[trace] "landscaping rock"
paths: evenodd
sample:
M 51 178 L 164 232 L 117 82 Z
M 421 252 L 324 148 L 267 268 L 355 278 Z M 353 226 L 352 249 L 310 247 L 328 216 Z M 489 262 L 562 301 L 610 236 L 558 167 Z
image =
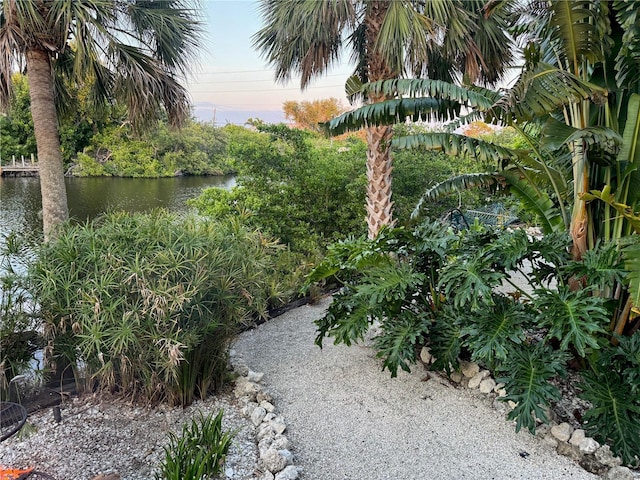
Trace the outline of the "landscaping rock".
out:
M 565 442 L 569 441 L 574 430 L 572 426 L 565 422 L 558 425 L 552 426 L 551 431 L 552 435 L 561 442 Z
M 430 364 L 433 357 L 432 356 L 429 348 L 427 347 L 422 347 L 420 354 L 420 357 L 421 361 L 428 365 Z
M 248 381 L 245 377 L 241 377 L 236 381 L 236 385 L 234 389 L 235 398 L 248 397 L 250 401 L 255 401 L 257 394 L 260 390 L 260 388 L 257 384 Z
M 570 443 L 575 446 L 580 446 L 580 444 L 586 437 L 585 431 L 582 429 L 576 429 L 571 436 L 569 443 Z
M 596 475 L 601 475 L 608 471 L 608 467 L 603 465 L 598 461 L 594 455 L 585 455 L 579 463 L 584 469 Z
M 608 445 L 604 445 L 597 450 L 594 455 L 599 462 L 606 466 L 610 467 L 614 467 L 622 465 L 622 460 L 618 457 L 614 457 Z
M 289 448 L 289 442 L 287 437 L 283 435 L 276 435 L 274 439 L 273 440 L 272 446 L 277 450 L 288 450 Z
M 261 407 L 256 407 L 251 414 L 250 418 L 253 425 L 257 427 L 261 424 L 265 417 L 266 413 L 267 413 L 265 409 Z
M 461 373 L 467 378 L 472 378 L 479 373 L 480 369 L 479 365 L 477 363 L 473 362 L 460 361 L 460 365 Z
M 269 393 L 264 391 L 259 391 L 256 396 L 256 400 L 258 403 L 262 403 L 263 401 L 270 402 L 270 404 L 273 400 L 272 397 Z
M 264 373 L 260 372 L 254 372 L 250 370 L 249 370 L 247 374 L 247 380 L 251 382 L 259 383 L 263 378 L 264 377 Z
M 259 403 L 259 405 L 263 408 L 269 413 L 273 413 L 275 410 L 275 406 L 271 403 L 265 400 Z
M 482 381 L 491 373 L 487 370 L 483 370 L 481 371 L 480 371 L 470 379 L 468 384 L 468 388 L 473 389 L 477 389 Z
M 585 437 L 580 443 L 578 447 L 579 447 L 580 451 L 586 454 L 592 454 L 596 452 L 600 445 L 595 439 L 589 437 Z
M 558 445 L 556 450 L 558 454 L 566 456 L 577 462 L 581 460 L 584 455 L 577 447 L 562 441 Z M 558 438 L 554 436 L 554 438 Z
M 271 425 L 269 424 L 262 424 L 259 429 L 257 434 L 256 435 L 257 440 L 259 441 L 263 439 L 269 437 L 273 438 L 275 437 L 275 433 Z
M 284 469 L 287 464 L 286 459 L 279 453 L 275 449 L 271 448 L 267 450 L 267 451 L 260 455 L 260 459 L 265 468 L 269 470 L 270 472 L 275 473 L 279 472 Z
M 479 389 L 481 393 L 487 394 L 491 393 L 494 389 L 495 385 L 495 380 L 491 378 L 486 378 L 480 382 Z
M 453 373 L 452 371 L 450 378 L 453 382 L 458 383 L 460 383 L 463 377 L 463 375 L 461 372 L 455 371 Z
M 272 428 L 275 433 L 278 434 L 282 434 L 286 429 L 287 428 L 283 418 L 281 417 L 276 417 L 276 418 L 269 422 L 269 424 Z
M 287 465 L 292 465 L 293 463 L 293 455 L 289 450 L 285 449 L 280 449 L 282 450 L 277 450 L 280 455 L 284 457 L 287 463 Z
M 297 467 L 293 466 L 287 466 L 286 468 L 276 475 L 275 480 L 294 480 L 298 479 L 298 471 Z
M 551 447 L 552 448 L 557 449 L 557 448 L 559 444 L 556 438 L 552 435 L 549 433 L 542 438 L 542 442 L 543 444 Z
M 634 476 L 632 472 L 629 468 L 622 466 L 615 466 L 610 469 L 604 476 L 604 480 L 633 480 Z
M 260 480 L 275 480 L 275 478 L 274 474 L 269 471 L 266 471 L 260 478 Z

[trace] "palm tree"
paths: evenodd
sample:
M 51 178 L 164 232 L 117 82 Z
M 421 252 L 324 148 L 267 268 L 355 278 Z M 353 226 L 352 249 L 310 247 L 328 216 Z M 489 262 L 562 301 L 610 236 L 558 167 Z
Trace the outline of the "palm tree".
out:
M 143 1 L 139 0 L 0 0 L 0 107 L 7 108 L 11 95 L 11 73 L 18 66 L 26 69 L 29 83 L 32 113 L 39 161 L 45 240 L 54 234 L 55 227 L 69 218 L 59 137 L 57 107 L 64 107 L 65 84 L 88 85 L 88 97 L 97 109 L 117 100 L 126 104 L 131 121 L 140 128 L 154 120 L 157 111 L 164 107 L 171 123 L 177 125 L 188 115 L 187 91 L 178 83 L 178 77 L 186 73 L 193 59 L 200 29 L 195 13 L 186 0 Z
M 262 0 L 260 8 L 266 26 L 254 35 L 254 44 L 275 69 L 276 79 L 283 82 L 289 81 L 293 73 L 301 74 L 301 89 L 306 88 L 314 78 L 324 73 L 339 60 L 343 49 L 348 51 L 355 66 L 354 75 L 360 83 L 419 75 L 448 80 L 463 74 L 473 80 L 494 82 L 501 77 L 511 60 L 511 43 L 505 31 L 511 1 L 494 2 L 450 0 L 427 2 L 420 0 L 383 1 L 379 0 L 301 0 L 294 2 L 287 0 Z M 392 223 L 392 161 L 390 153 L 391 127 L 367 125 L 367 173 L 368 179 L 367 202 L 367 218 L 370 238 L 375 237 L 382 226 Z M 364 99 L 369 103 L 385 100 L 384 96 L 372 94 Z

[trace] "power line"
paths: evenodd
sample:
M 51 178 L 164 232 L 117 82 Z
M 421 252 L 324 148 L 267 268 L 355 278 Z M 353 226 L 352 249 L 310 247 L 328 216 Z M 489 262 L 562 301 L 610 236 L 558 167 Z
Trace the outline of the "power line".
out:
M 270 92 L 293 91 L 299 91 L 301 88 L 294 87 L 292 88 L 286 88 L 278 89 L 280 88 L 261 89 L 239 90 L 216 90 L 212 93 L 241 93 Z M 344 87 L 344 84 L 338 84 L 337 85 L 333 85 L 310 87 L 308 87 L 304 90 Z M 211 93 L 207 91 L 206 91 L 190 89 L 192 93 Z

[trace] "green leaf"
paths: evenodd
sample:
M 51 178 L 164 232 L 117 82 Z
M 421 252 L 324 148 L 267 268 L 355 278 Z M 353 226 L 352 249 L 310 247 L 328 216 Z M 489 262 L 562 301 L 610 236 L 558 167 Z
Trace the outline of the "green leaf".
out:
M 529 313 L 522 304 L 503 296 L 494 295 L 494 306 L 490 309 L 481 310 L 476 313 L 464 316 L 465 325 L 461 331 L 461 335 L 465 337 L 465 345 L 472 351 L 472 360 L 477 361 L 493 369 L 498 364 L 505 362 L 514 346 L 522 343 L 525 338 L 525 327 L 531 319 Z
M 591 403 L 593 407 L 584 414 L 585 430 L 599 442 L 610 444 L 615 455 L 621 456 L 625 464 L 633 466 L 640 465 L 640 459 L 637 446 L 640 442 L 640 403 L 637 396 L 632 394 L 629 386 L 618 373 L 605 366 L 594 371 L 588 371 L 583 374 L 583 381 L 580 386 L 582 392 L 581 397 Z
M 497 378 L 496 381 L 505 384 L 505 388 L 508 393 L 505 397 L 499 397 L 501 401 L 513 401 L 518 405 L 507 415 L 510 420 L 516 419 L 516 432 L 525 426 L 530 432 L 535 433 L 536 423 L 535 416 L 545 422 L 549 421 L 546 415 L 545 409 L 551 402 L 560 398 L 560 392 L 549 380 L 556 376 L 565 372 L 564 363 L 567 357 L 563 352 L 553 352 L 550 347 L 540 343 L 535 345 L 528 345 L 524 344 L 510 351 L 508 361 L 501 365 L 500 371 L 505 373 L 504 377 Z
M 535 294 L 534 306 L 539 310 L 538 320 L 539 326 L 548 327 L 548 336 L 560 340 L 560 348 L 565 351 L 572 345 L 581 357 L 586 357 L 586 347 L 599 348 L 598 338 L 606 332 L 604 327 L 609 324 L 610 314 L 603 306 L 604 298 L 592 296 L 589 289 L 583 289 L 575 291 L 571 291 L 568 286 L 560 285 L 557 291 L 546 289 L 536 289 Z
M 415 363 L 416 346 L 422 343 L 429 330 L 430 320 L 429 316 L 408 310 L 402 310 L 398 316 L 384 318 L 381 327 L 383 332 L 375 338 L 375 346 L 378 351 L 376 356 L 384 360 L 383 367 L 388 369 L 393 377 L 397 376 L 398 367 L 405 371 L 410 372 L 409 364 Z

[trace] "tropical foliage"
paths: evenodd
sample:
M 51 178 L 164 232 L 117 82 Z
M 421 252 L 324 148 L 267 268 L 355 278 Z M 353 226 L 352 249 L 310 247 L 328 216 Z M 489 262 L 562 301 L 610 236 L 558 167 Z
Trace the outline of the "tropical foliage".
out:
M 273 67 L 277 81 L 289 81 L 293 72 L 300 74 L 302 88 L 307 87 L 312 79 L 322 74 L 341 57 L 343 49 L 348 51 L 355 66 L 354 75 L 347 83 L 347 91 L 353 90 L 352 85 L 404 76 L 423 74 L 431 78 L 449 80 L 463 74 L 476 80 L 494 82 L 500 78 L 512 57 L 511 42 L 505 31 L 514 1 L 493 2 L 493 8 L 485 8 L 484 2 L 449 0 L 441 2 L 426 2 L 410 0 L 387 2 L 360 0 L 333 0 L 326 2 L 308 0 L 292 3 L 286 0 L 263 0 L 260 7 L 265 25 L 254 37 L 254 43 Z M 375 236 L 381 227 L 392 223 L 391 179 L 392 166 L 389 145 L 393 131 L 387 127 L 368 124 L 367 129 L 367 217 L 369 236 Z M 388 97 L 382 92 L 369 92 L 365 95 L 354 95 L 368 104 Z
M 356 138 L 330 142 L 306 132 L 284 126 L 261 125 L 258 132 L 230 125 L 224 129 L 228 139 L 227 158 L 238 168 L 237 185 L 231 191 L 215 188 L 205 190 L 198 199 L 190 202 L 200 214 L 217 218 L 235 217 L 278 238 L 296 252 L 316 255 L 329 243 L 352 234 L 363 234 L 365 211 L 362 204 L 366 181 L 363 172 L 364 157 L 366 145 Z M 410 223 L 410 214 L 422 190 L 452 175 L 477 170 L 478 164 L 468 159 L 451 157 L 431 151 L 400 151 L 395 159 L 395 192 L 393 196 L 397 221 L 402 224 Z M 436 217 L 459 204 L 458 196 L 430 204 L 430 213 Z M 476 194 L 465 193 L 463 197 L 467 205 L 474 205 L 483 200 Z
M 180 130 L 170 129 L 166 123 L 158 122 L 157 126 L 142 134 L 137 134 L 125 126 L 112 127 L 101 131 L 92 138 L 89 146 L 77 155 L 76 162 L 71 171 L 74 176 L 98 176 L 143 177 L 153 178 L 180 175 L 217 175 L 233 173 L 236 167 L 227 155 L 227 136 L 224 130 L 211 125 L 189 120 Z
M 43 202 L 43 220 L 45 237 L 51 236 L 55 227 L 68 218 L 57 109 L 71 108 L 68 86 L 86 90 L 88 102 L 96 112 L 102 110 L 115 99 L 127 106 L 127 114 L 136 126 L 141 127 L 152 122 L 163 107 L 172 125 L 177 125 L 189 115 L 186 92 L 178 80 L 192 66 L 193 54 L 198 44 L 199 28 L 195 13 L 186 1 L 176 0 L 157 2 L 119 0 L 108 2 L 97 2 L 89 0 L 64 0 L 53 2 L 17 0 L 3 0 L 0 5 L 0 107 L 7 109 L 12 92 L 12 74 L 17 65 L 27 67 L 33 121 L 39 160 Z
M 309 282 L 331 282 L 340 287 L 325 317 L 316 322 L 318 330 L 316 342 L 321 347 L 326 336 L 332 336 L 335 343 L 351 344 L 363 339 L 372 324 L 376 323 L 381 333 L 373 340 L 384 367 L 395 377 L 399 369 L 410 370 L 420 346 L 427 345 L 436 359 L 431 368 L 449 372 L 458 366 L 460 358 L 473 360 L 497 372 L 508 394 L 500 399 L 517 403 L 508 417 L 516 420 L 517 427 L 535 431 L 537 418 L 547 422 L 546 409 L 561 397 L 556 380 L 580 363 L 586 367 L 581 395 L 594 406 L 585 417 L 588 429 L 599 441 L 609 442 L 626 463 L 633 464 L 639 461 L 634 445 L 640 440 L 640 426 L 637 414 L 640 402 L 634 393 L 640 388 L 638 372 L 638 336 L 620 338 L 617 345 L 610 343 L 612 317 L 618 305 L 601 294 L 600 285 L 610 285 L 614 278 L 624 280 L 628 275 L 621 255 L 609 243 L 590 250 L 588 262 L 572 260 L 569 250 L 571 239 L 565 231 L 532 239 L 522 230 L 496 230 L 476 224 L 471 229 L 456 232 L 440 222 L 423 224 L 413 229 L 385 229 L 375 240 L 353 239 L 331 245 L 325 260 L 310 273 Z M 575 290 L 568 288 L 577 274 L 589 288 Z M 598 377 L 606 375 L 610 378 L 603 384 Z
M 66 226 L 55 241 L 48 242 L 41 247 L 29 275 L 29 293 L 37 303 L 47 345 L 44 353 L 60 367 L 70 367 L 79 382 L 82 377 L 89 385 L 153 402 L 165 399 L 174 404 L 186 405 L 222 385 L 225 375 L 229 342 L 242 326 L 264 316 L 289 294 L 281 272 L 291 269 L 291 264 L 278 264 L 281 247 L 261 234 L 233 222 L 209 222 L 194 218 L 180 219 L 159 210 L 149 215 L 116 213 L 108 215 L 93 224 Z

